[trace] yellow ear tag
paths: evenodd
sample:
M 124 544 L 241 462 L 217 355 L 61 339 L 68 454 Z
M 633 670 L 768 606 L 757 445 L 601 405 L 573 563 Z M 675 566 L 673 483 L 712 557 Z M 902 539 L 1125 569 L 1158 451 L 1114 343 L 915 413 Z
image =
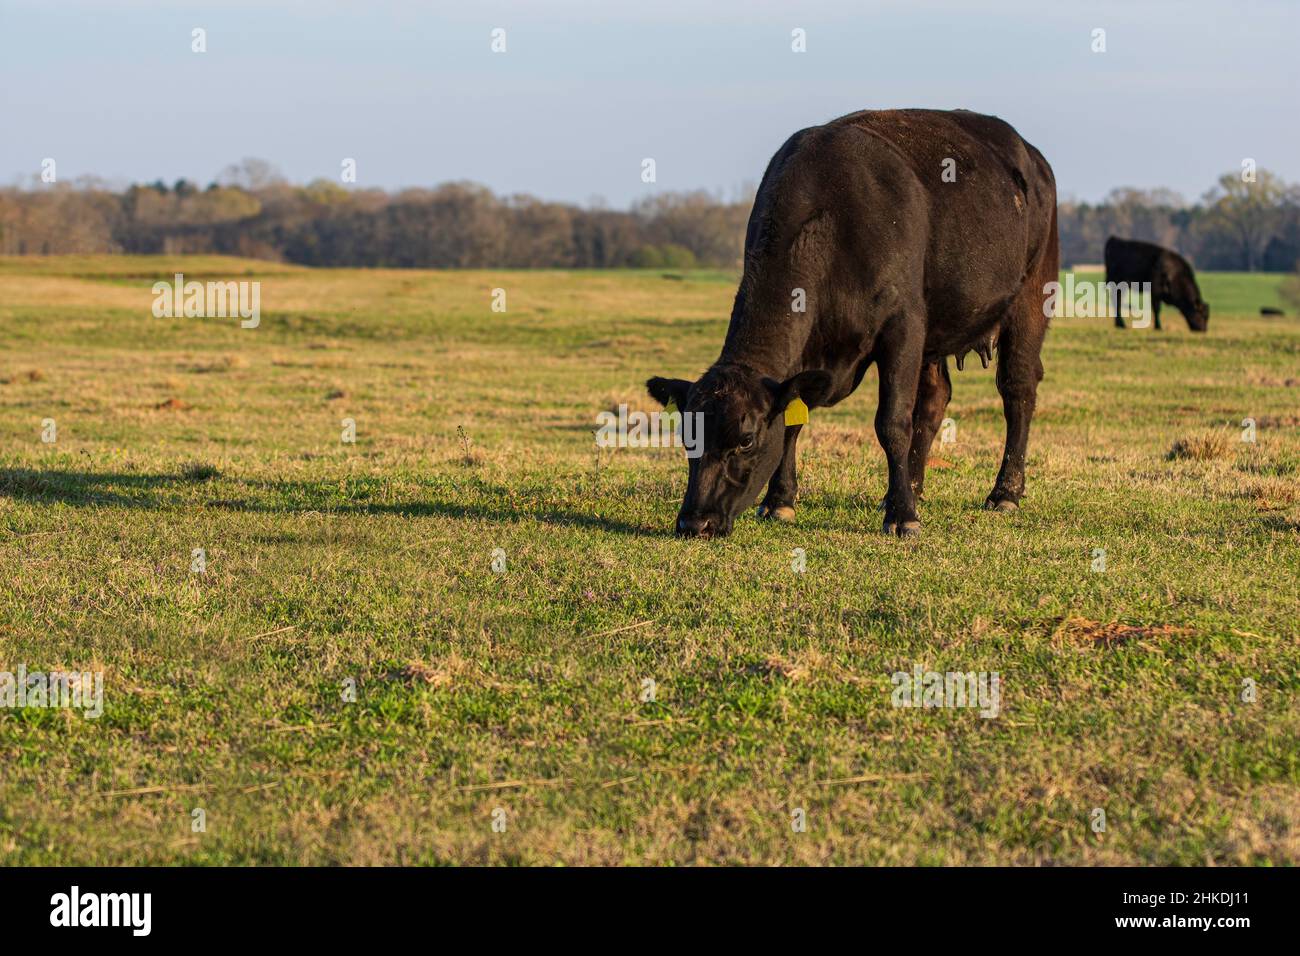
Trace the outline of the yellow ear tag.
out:
M 784 414 L 784 422 L 786 426 L 801 425 L 806 425 L 809 421 L 809 411 L 808 407 L 802 399 L 796 397 L 786 408 Z
M 663 412 L 665 414 L 673 414 L 679 412 L 674 399 L 670 398 L 664 407 Z

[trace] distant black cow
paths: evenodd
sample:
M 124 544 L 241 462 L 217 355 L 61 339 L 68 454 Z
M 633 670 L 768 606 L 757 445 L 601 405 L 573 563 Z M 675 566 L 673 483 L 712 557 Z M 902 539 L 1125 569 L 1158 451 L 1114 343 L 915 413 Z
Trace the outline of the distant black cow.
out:
M 1155 244 L 1111 236 L 1105 244 L 1106 281 L 1109 288 L 1112 283 L 1150 283 L 1149 305 L 1155 329 L 1161 329 L 1160 306 L 1165 303 L 1178 307 L 1192 331 L 1205 332 L 1208 326 L 1209 306 L 1202 300 L 1191 265 L 1178 253 Z M 1121 312 L 1123 288 L 1111 293 L 1116 328 L 1125 328 Z
M 1039 353 L 1047 328 L 1044 291 L 1059 277 L 1055 179 L 1046 159 L 1003 120 L 966 111 L 890 110 L 860 112 L 794 134 L 776 153 L 764 174 L 747 227 L 744 270 L 721 355 L 698 382 L 653 377 L 646 384 L 655 399 L 703 415 L 703 454 L 689 460 L 688 484 L 676 525 L 679 534 L 706 537 L 726 534 L 767 483 L 760 515 L 792 521 L 796 494 L 795 451 L 801 424 L 785 424 L 784 410 L 798 398 L 811 407 L 835 405 L 854 391 L 873 362 L 879 367 L 880 393 L 874 428 L 888 460 L 888 488 L 884 501 L 884 532 L 905 536 L 919 534 L 918 504 L 928 454 L 952 392 L 946 357 L 976 351 L 987 363 L 994 348 L 999 351 L 996 377 L 1008 429 L 1000 473 L 984 506 L 995 511 L 1014 511 L 1022 497 L 1028 431 L 1043 370 Z

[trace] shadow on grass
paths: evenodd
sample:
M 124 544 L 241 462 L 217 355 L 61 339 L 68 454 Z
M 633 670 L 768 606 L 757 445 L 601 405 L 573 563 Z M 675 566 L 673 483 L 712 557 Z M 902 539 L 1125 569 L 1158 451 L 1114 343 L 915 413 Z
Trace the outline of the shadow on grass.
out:
M 664 537 L 664 530 L 578 512 L 519 502 L 518 492 L 479 481 L 469 489 L 470 495 L 501 499 L 502 504 L 470 503 L 435 499 L 404 502 L 337 501 L 337 481 L 310 482 L 277 480 L 249 482 L 273 501 L 214 497 L 201 501 L 174 498 L 174 492 L 190 492 L 208 481 L 179 474 L 153 474 L 0 468 L 0 496 L 37 503 L 58 503 L 75 507 L 116 507 L 154 510 L 205 507 L 266 514 L 302 514 L 316 512 L 326 514 L 395 515 L 407 517 L 435 517 L 509 523 L 531 518 L 546 525 L 588 528 L 621 534 L 649 537 Z M 238 479 L 224 478 L 225 484 Z

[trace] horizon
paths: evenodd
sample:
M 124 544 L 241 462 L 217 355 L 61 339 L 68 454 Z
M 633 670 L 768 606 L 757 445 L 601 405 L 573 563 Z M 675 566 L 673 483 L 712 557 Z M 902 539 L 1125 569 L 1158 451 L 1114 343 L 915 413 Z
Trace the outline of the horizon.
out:
M 625 209 L 656 194 L 700 191 L 735 202 L 759 180 L 768 158 L 793 131 L 863 108 L 964 107 L 1000 115 L 1043 151 L 1056 170 L 1061 201 L 1100 203 L 1113 189 L 1171 190 L 1190 206 L 1247 157 L 1289 182 L 1300 180 L 1300 129 L 1266 119 L 1291 113 L 1298 76 L 1290 46 L 1300 9 L 1275 0 L 1244 3 L 1065 4 L 1044 10 L 1018 0 L 976 12 L 948 0 L 912 5 L 887 0 L 868 13 L 837 0 L 752 10 L 729 0 L 706 11 L 677 1 L 648 10 L 607 10 L 581 0 L 561 0 L 544 10 L 504 1 L 473 13 L 394 2 L 358 8 L 333 0 L 309 6 L 290 0 L 225 4 L 129 0 L 110 13 L 85 0 L 45 10 L 32 0 L 9 0 L 0 14 L 0 78 L 11 135 L 0 141 L 0 181 L 28 181 L 53 157 L 61 183 L 92 176 L 115 186 L 187 180 L 202 188 L 243 156 L 263 158 L 295 185 L 338 179 L 342 160 L 356 159 L 358 188 L 426 189 L 450 182 L 480 183 L 499 196 L 523 195 L 589 208 Z M 491 52 L 492 29 L 505 28 L 506 52 Z M 792 52 L 791 30 L 806 30 L 806 53 Z M 194 27 L 205 29 L 206 53 L 191 52 Z M 641 182 L 641 162 L 656 161 L 656 182 Z M 1095 28 L 1105 29 L 1106 52 L 1092 52 Z
M 102 189 L 112 194 L 122 194 L 134 188 L 145 189 L 162 185 L 167 192 L 174 192 L 182 182 L 201 193 L 215 188 L 236 188 L 252 194 L 273 186 L 306 189 L 320 183 L 337 186 L 349 193 L 380 191 L 394 199 L 407 191 L 435 191 L 445 187 L 468 186 L 488 188 L 497 199 L 504 201 L 520 198 L 530 199 L 546 204 L 563 205 L 587 211 L 634 212 L 636 205 L 644 200 L 658 197 L 706 194 L 710 200 L 722 205 L 751 203 L 757 183 L 750 183 L 748 195 L 723 195 L 721 190 L 711 190 L 701 187 L 658 192 L 632 200 L 626 207 L 612 206 L 602 197 L 592 197 L 587 200 L 559 199 L 527 192 L 500 193 L 484 183 L 468 179 L 450 179 L 436 182 L 388 187 L 377 185 L 344 184 L 324 177 L 303 181 L 287 178 L 270 160 L 265 160 L 278 177 L 261 187 L 222 181 L 226 171 L 241 163 L 228 163 L 208 181 L 182 176 L 170 182 L 159 178 L 151 180 L 109 180 L 94 174 L 84 174 L 70 181 L 61 174 L 57 183 L 47 184 L 40 182 L 40 173 L 19 177 L 0 187 L 32 192 L 52 187 L 76 190 Z M 1151 198 L 1171 201 L 1150 203 L 1151 208 L 1191 209 L 1205 206 L 1206 194 L 1218 185 L 1217 177 L 1209 186 L 1192 196 L 1159 185 L 1143 188 L 1126 185 L 1113 186 L 1101 197 L 1085 199 L 1069 195 L 1058 195 L 1058 204 L 1101 206 L 1109 204 L 1115 193 L 1133 189 Z M 240 162 L 264 159 L 260 157 L 245 157 Z M 1283 178 L 1285 186 L 1300 186 Z M 1219 175 L 1235 173 L 1235 170 L 1225 170 Z M 1259 169 L 1265 174 L 1273 170 Z

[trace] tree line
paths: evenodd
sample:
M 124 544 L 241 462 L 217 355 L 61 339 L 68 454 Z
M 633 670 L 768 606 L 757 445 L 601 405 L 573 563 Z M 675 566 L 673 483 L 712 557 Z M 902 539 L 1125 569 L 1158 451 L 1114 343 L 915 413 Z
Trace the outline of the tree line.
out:
M 0 254 L 226 254 L 328 267 L 453 268 L 737 268 L 742 260 L 744 230 L 753 196 L 730 202 L 703 191 L 659 194 L 621 210 L 546 201 L 525 195 L 499 196 L 480 185 L 464 182 L 390 192 L 318 180 L 306 185 L 290 185 L 262 160 L 244 160 L 204 188 L 182 179 L 170 185 L 160 181 L 116 190 L 92 179 L 0 189 Z M 1300 189 L 1261 169 L 1249 183 L 1238 173 L 1226 174 L 1195 204 L 1167 190 L 1116 189 L 1098 204 L 1063 200 L 1057 207 L 1063 264 L 1099 263 L 1109 234 L 1151 241 L 1179 250 L 1201 270 L 1293 272 L 1300 260 Z

